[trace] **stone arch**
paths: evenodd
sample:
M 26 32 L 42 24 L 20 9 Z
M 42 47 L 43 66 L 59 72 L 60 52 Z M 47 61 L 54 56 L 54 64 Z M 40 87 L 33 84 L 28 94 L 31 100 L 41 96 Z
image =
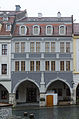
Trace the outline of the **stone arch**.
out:
M 59 80 L 59 81 L 63 82 L 69 87 L 70 91 L 71 94 L 72 92 L 72 90 L 69 84 L 69 83 L 62 79 L 58 78 L 55 79 L 50 81 L 46 86 L 46 92 L 47 90 L 51 83 L 52 83 Z
M 39 90 L 40 93 L 40 88 L 38 84 L 34 81 L 32 79 L 26 78 L 18 82 L 15 86 L 13 90 L 13 93 L 15 93 L 18 87 L 21 83 L 25 81 L 29 81 L 36 85 Z
M 7 93 L 11 93 L 11 89 L 10 91 L 11 85 L 9 85 L 10 87 L 8 87 L 4 82 L 0 82 L 0 86 L 1 85 L 9 92 Z

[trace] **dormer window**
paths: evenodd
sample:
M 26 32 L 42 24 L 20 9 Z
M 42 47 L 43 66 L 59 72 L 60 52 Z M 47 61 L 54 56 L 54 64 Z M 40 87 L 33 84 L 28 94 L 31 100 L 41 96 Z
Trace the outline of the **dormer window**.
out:
M 25 25 L 21 25 L 23 26 L 20 26 L 20 35 L 26 35 L 27 29 Z
M 53 29 L 52 25 L 47 25 L 46 28 L 46 35 L 52 35 L 53 31 Z
M 60 25 L 59 28 L 59 35 L 65 35 L 66 31 L 66 26 L 62 25 Z
M 36 25 L 34 25 L 33 28 L 33 35 L 39 35 L 40 33 L 40 26 Z
M 7 14 L 4 14 L 3 19 L 3 21 L 8 21 L 8 17 Z
M 11 29 L 11 25 L 10 24 L 6 24 L 6 31 L 10 31 Z

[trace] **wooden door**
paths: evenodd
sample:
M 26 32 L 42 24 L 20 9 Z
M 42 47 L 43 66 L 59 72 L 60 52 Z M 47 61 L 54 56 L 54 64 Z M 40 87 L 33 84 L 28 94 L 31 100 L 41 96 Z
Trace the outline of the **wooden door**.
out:
M 46 102 L 48 107 L 51 106 L 49 107 L 53 106 L 53 95 L 47 95 L 46 98 Z

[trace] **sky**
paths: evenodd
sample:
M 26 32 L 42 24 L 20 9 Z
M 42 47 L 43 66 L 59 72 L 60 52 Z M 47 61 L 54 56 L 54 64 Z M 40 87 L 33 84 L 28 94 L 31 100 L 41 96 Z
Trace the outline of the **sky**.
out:
M 74 22 L 79 22 L 79 0 L 0 0 L 0 10 L 15 10 L 15 5 L 19 5 L 21 6 L 21 10 L 25 10 L 26 8 L 29 17 L 37 17 L 38 15 L 38 13 L 42 13 L 43 17 L 55 17 L 57 16 L 57 12 L 61 11 L 59 12 L 61 12 L 61 16 L 64 17 L 70 17 L 72 14 L 74 18 Z

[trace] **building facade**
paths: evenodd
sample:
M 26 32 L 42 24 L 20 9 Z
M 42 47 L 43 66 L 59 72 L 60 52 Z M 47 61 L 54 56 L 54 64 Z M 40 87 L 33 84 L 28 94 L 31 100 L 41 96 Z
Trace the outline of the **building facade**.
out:
M 3 47 L 4 47 L 2 42 L 4 42 L 11 45 L 7 45 L 8 49 L 8 56 L 6 56 L 6 58 L 8 57 L 7 63 L 4 59 L 3 61 L 4 56 L 2 55 L 1 54 L 2 61 L 0 61 L 1 67 L 6 67 L 6 63 L 7 65 L 7 72 L 9 72 L 8 78 L 10 82 L 10 86 L 8 86 L 9 90 L 9 103 L 17 104 L 20 103 L 38 103 L 40 102 L 40 98 L 45 98 L 46 93 L 57 93 L 58 95 L 58 102 L 63 101 L 71 101 L 73 100 L 75 102 L 73 86 L 73 36 L 72 38 L 73 32 L 73 16 L 69 17 L 61 17 L 61 13 L 59 12 L 58 11 L 57 17 L 42 17 L 41 13 L 38 14 L 38 17 L 28 17 L 27 14 L 26 10 L 22 11 L 20 11 L 20 6 L 16 6 L 16 11 L 12 11 L 8 13 L 9 17 L 12 17 L 13 21 L 11 21 L 11 28 L 9 36 L 7 41 L 7 36 L 5 36 L 4 40 L 2 40 L 3 36 L 1 34 L 1 38 L 2 48 Z M 1 75 L 1 81 L 7 82 L 7 78 L 5 81 L 4 77 L 5 77 L 3 74 L 3 80 Z M 6 84 L 5 87 L 8 91 Z M 2 65 L 4 64 L 5 66 Z

